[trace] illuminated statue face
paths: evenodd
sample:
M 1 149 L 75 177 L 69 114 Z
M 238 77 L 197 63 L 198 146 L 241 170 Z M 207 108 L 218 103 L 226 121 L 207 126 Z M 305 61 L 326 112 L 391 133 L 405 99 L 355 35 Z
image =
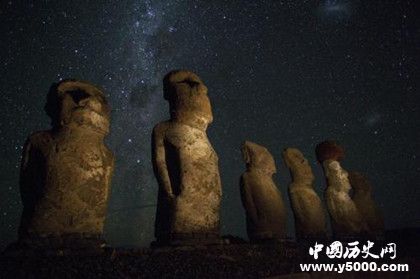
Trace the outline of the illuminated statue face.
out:
M 171 109 L 171 116 L 175 118 L 182 119 L 190 118 L 191 119 L 196 119 L 208 124 L 212 122 L 213 118 L 210 101 L 207 94 L 207 88 L 196 74 L 188 71 L 173 71 L 164 77 L 164 97 L 169 101 Z
M 242 147 L 242 152 L 243 158 L 247 165 L 249 169 L 257 169 L 261 170 L 270 175 L 276 173 L 276 168 L 274 158 L 266 148 L 250 141 L 246 141 Z
M 84 82 L 70 80 L 68 81 L 64 81 L 58 84 L 56 91 L 57 114 L 54 116 L 59 118 L 55 121 L 59 127 L 65 127 L 79 129 L 85 129 L 102 134 L 107 134 L 109 131 L 110 108 L 102 92 L 94 86 Z
M 332 180 L 331 184 L 335 185 L 339 185 L 340 189 L 343 191 L 348 191 L 352 188 L 351 187 L 348 176 L 348 172 L 342 168 L 339 162 L 338 161 L 330 160 L 326 160 L 328 161 L 324 161 L 324 165 L 326 165 L 326 174 L 328 178 Z
M 299 150 L 294 148 L 288 148 L 283 152 L 283 156 L 287 167 L 289 167 L 292 173 L 294 174 L 295 178 L 306 177 L 313 178 L 313 173 L 311 168 L 307 160 Z

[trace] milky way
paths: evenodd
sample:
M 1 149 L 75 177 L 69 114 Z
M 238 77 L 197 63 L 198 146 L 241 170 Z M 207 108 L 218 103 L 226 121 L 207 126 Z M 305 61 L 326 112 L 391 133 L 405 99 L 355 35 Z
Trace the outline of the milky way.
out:
M 348 149 L 344 168 L 366 172 L 375 185 L 375 197 L 384 213 L 388 228 L 418 226 L 419 198 L 417 187 L 420 176 L 418 137 L 419 101 L 414 79 L 418 71 L 415 59 L 418 49 L 419 29 L 414 26 L 416 16 L 411 1 L 397 1 L 390 4 L 364 3 L 369 1 L 245 1 L 241 4 L 227 1 L 127 1 L 29 1 L 25 4 L 15 1 L 2 1 L 0 12 L 1 98 L 0 144 L 2 153 L 0 165 L 1 191 L 0 209 L 1 217 L 0 230 L 2 247 L 15 238 L 21 210 L 18 182 L 20 154 L 26 137 L 33 131 L 49 128 L 49 120 L 43 110 L 46 94 L 51 84 L 65 78 L 77 78 L 90 81 L 104 88 L 112 108 L 112 125 L 107 142 L 117 157 L 106 229 L 106 238 L 112 245 L 147 245 L 152 240 L 157 188 L 150 161 L 150 135 L 153 126 L 168 117 L 168 107 L 162 95 L 162 78 L 170 69 L 185 68 L 195 71 L 208 86 L 215 119 L 207 132 L 219 156 L 223 188 L 223 198 L 221 214 L 223 234 L 245 236 L 245 219 L 239 195 L 238 179 L 245 167 L 238 148 L 245 139 L 267 146 L 277 160 L 278 172 L 275 178 L 286 200 L 289 175 L 281 159 L 283 149 L 292 145 L 301 149 L 312 165 L 317 177 L 317 192 L 322 195 L 325 183 L 314 155 L 314 145 L 326 138 L 336 138 Z M 288 232 L 293 234 L 293 218 L 289 209 Z

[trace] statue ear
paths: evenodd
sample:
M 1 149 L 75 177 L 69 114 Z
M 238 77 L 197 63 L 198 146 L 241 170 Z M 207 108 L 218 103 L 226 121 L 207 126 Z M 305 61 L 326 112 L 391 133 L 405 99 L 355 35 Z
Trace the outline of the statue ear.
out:
M 294 157 L 293 149 L 289 148 L 285 148 L 283 151 L 282 155 L 284 160 L 285 165 L 289 168 L 290 168 L 291 164 L 292 161 L 293 163 L 293 155 Z
M 241 148 L 242 156 L 243 156 L 243 160 L 244 160 L 246 164 L 249 164 L 251 160 L 248 147 L 247 146 L 246 142 L 244 143 L 243 144 Z
M 284 163 L 287 168 L 290 168 L 290 164 L 288 156 L 286 149 L 285 151 L 283 151 L 282 155 Z

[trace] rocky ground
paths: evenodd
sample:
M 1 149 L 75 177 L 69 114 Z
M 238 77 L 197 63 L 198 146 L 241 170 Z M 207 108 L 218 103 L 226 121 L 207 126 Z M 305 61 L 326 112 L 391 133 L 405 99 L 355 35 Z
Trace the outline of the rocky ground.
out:
M 420 254 L 418 250 L 418 244 L 407 240 L 400 245 L 397 259 L 392 263 L 410 263 L 410 272 L 399 273 L 371 272 L 347 273 L 343 274 L 319 272 L 305 273 L 300 272 L 299 264 L 314 261 L 308 254 L 307 248 L 290 241 L 270 243 L 255 245 L 247 243 L 229 244 L 204 247 L 200 246 L 156 248 L 126 249 L 107 248 L 98 250 L 74 249 L 28 249 L 10 248 L 0 256 L 0 278 L 164 278 L 326 278 L 420 278 Z M 317 261 L 331 263 L 331 259 L 323 259 Z
M 287 256 L 281 246 L 254 245 L 242 244 L 236 245 L 205 247 L 188 247 L 149 249 L 107 249 L 102 253 L 86 253 L 82 251 L 58 251 L 55 255 L 53 251 L 31 251 L 10 253 L 1 257 L 1 278 L 257 278 L 269 276 L 275 274 L 285 274 L 294 272 L 293 251 Z

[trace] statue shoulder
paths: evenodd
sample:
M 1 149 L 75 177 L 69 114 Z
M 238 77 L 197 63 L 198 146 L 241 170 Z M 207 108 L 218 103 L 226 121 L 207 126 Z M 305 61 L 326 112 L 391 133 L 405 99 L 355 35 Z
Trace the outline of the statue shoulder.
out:
M 155 125 L 153 129 L 153 135 L 156 136 L 160 136 L 164 134 L 169 128 L 170 126 L 170 122 L 168 121 L 164 121 Z
M 241 181 L 243 182 L 247 182 L 245 181 L 249 180 L 249 172 L 248 171 L 244 172 L 241 176 Z
M 42 147 L 49 144 L 53 139 L 52 133 L 50 130 L 47 130 L 43 131 L 38 131 L 31 134 L 27 139 L 26 145 L 30 145 L 33 147 Z
M 113 151 L 106 145 L 103 145 L 103 151 L 105 156 L 110 160 L 112 164 L 114 164 L 115 158 Z
M 255 188 L 259 188 L 261 185 L 261 177 L 257 176 L 259 175 L 252 171 L 247 171 L 243 173 L 241 177 L 241 180 L 245 187 L 250 188 L 248 189 Z

